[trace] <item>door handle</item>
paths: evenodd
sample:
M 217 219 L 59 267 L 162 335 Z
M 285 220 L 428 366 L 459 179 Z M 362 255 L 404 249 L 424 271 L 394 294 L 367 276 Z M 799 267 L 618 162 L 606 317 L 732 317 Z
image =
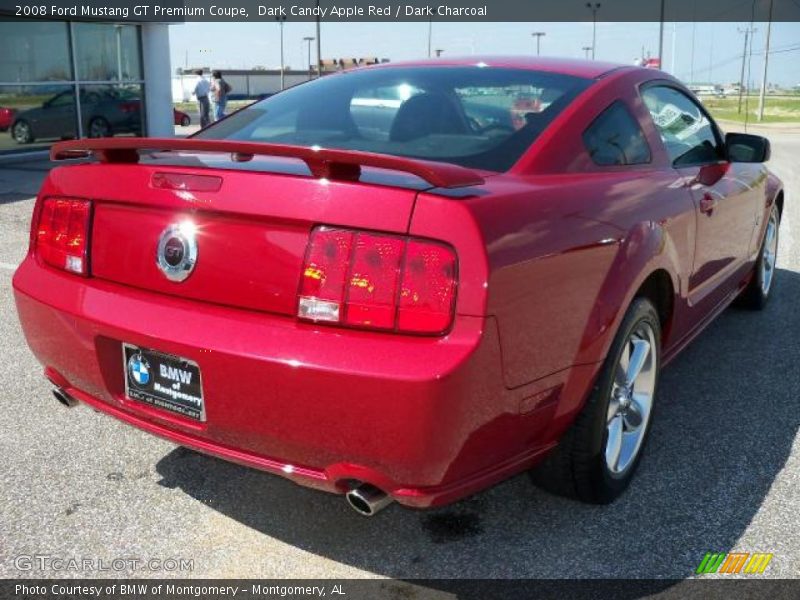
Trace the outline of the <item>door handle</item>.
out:
M 710 216 L 717 204 L 717 201 L 710 194 L 706 192 L 700 199 L 700 210 L 701 212 Z

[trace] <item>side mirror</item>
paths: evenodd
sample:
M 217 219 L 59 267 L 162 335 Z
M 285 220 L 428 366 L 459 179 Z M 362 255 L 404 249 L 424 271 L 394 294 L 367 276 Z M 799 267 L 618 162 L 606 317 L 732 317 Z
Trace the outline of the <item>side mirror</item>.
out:
M 770 159 L 771 152 L 770 141 L 766 138 L 761 136 L 739 133 L 728 133 L 725 137 L 726 156 L 730 162 L 755 163 L 760 163 L 765 162 Z

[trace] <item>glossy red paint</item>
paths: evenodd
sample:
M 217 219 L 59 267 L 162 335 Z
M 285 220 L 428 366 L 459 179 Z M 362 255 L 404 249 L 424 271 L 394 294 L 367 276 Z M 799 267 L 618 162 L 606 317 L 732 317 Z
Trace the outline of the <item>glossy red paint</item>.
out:
M 15 111 L 14 109 L 4 107 L 0 107 L 0 132 L 4 132 L 8 130 L 13 122 Z
M 600 77 L 612 71 L 623 69 L 630 70 L 635 68 L 614 63 L 565 58 L 549 57 L 498 56 L 464 56 L 460 57 L 443 57 L 433 60 L 402 61 L 378 64 L 365 67 L 363 69 L 382 69 L 400 67 L 424 67 L 433 65 L 445 67 L 450 66 L 479 66 L 483 68 L 504 68 L 530 70 L 565 74 L 592 79 Z
M 370 167 L 407 172 L 417 176 L 436 187 L 453 188 L 481 185 L 484 179 L 475 171 L 451 164 L 418 160 L 366 152 L 300 146 L 218 140 L 161 138 L 103 138 L 75 140 L 56 144 L 51 148 L 51 160 L 59 160 L 93 155 L 100 161 L 110 163 L 135 163 L 139 161 L 139 151 L 150 150 L 213 152 L 229 152 L 235 162 L 248 162 L 256 155 L 301 159 L 316 178 L 359 180 L 361 167 Z
M 174 125 L 187 126 L 191 124 L 191 120 L 190 116 L 186 113 L 173 108 Z
M 566 108 L 508 173 L 479 173 L 458 167 L 344 151 L 329 153 L 327 163 L 358 166 L 360 181 L 347 169 L 292 174 L 249 170 L 231 158 L 232 154 L 278 154 L 286 161 L 320 160 L 308 150 L 209 141 L 199 144 L 165 141 L 72 142 L 56 146 L 54 153 L 91 149 L 123 151 L 121 160 L 105 153 L 106 162 L 53 169 L 38 201 L 54 196 L 89 199 L 93 205 L 89 278 L 81 278 L 43 264 L 33 246 L 13 278 L 16 302 L 27 341 L 52 381 L 76 398 L 137 427 L 207 453 L 287 477 L 305 485 L 340 493 L 354 480 L 372 483 L 408 506 L 423 507 L 454 501 L 532 466 L 551 449 L 582 408 L 628 304 L 655 277 L 667 294 L 661 298 L 664 356 L 668 361 L 735 297 L 748 278 L 765 228 L 767 211 L 781 192 L 780 182 L 760 164 L 673 168 L 638 90 L 652 79 L 681 86 L 663 73 L 593 62 L 486 58 L 486 65 L 550 70 L 598 79 Z M 411 236 L 445 243 L 457 253 L 458 281 L 453 326 L 442 336 L 418 336 L 308 323 L 295 318 L 301 271 L 310 232 L 318 224 Z M 208 420 L 198 423 L 125 398 L 121 357 L 123 341 L 190 359 L 201 367 Z M 580 134 L 615 100 L 622 100 L 641 124 L 653 156 L 649 165 L 604 168 L 591 162 Z M 155 264 L 157 238 L 167 225 L 191 218 L 198 231 L 200 257 L 193 275 L 180 285 L 166 279 Z M 135 162 L 127 149 L 175 149 L 190 158 L 200 150 L 229 166 L 215 169 L 165 160 Z M 167 175 L 172 182 L 200 175 L 222 177 L 221 185 L 190 190 L 152 184 Z M 367 182 L 364 176 L 391 169 L 409 172 L 417 185 Z M 437 64 L 475 64 L 475 58 Z

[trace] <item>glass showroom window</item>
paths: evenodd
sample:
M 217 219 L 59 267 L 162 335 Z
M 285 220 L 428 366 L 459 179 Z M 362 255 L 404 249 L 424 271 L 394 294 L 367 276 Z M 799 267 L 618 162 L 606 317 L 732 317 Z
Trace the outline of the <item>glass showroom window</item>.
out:
M 0 117 L 0 152 L 41 147 L 63 139 L 144 134 L 143 75 L 139 26 L 108 23 L 81 23 L 30 21 L 4 18 L 0 23 Z
M 74 37 L 75 61 L 78 81 L 142 81 L 141 57 L 138 30 L 137 26 L 99 23 L 75 23 L 73 27 Z
M 70 60 L 68 22 L 42 22 L 4 19 L 0 23 L 0 83 L 19 83 L 69 81 L 73 79 L 72 64 Z

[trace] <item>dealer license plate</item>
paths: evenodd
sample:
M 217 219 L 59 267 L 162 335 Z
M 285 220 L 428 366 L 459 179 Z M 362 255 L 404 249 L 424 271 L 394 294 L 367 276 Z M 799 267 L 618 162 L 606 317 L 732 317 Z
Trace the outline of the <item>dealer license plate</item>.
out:
M 200 369 L 195 361 L 123 343 L 125 378 L 125 391 L 128 398 L 149 404 L 155 407 L 199 421 L 206 421 L 205 416 Z

